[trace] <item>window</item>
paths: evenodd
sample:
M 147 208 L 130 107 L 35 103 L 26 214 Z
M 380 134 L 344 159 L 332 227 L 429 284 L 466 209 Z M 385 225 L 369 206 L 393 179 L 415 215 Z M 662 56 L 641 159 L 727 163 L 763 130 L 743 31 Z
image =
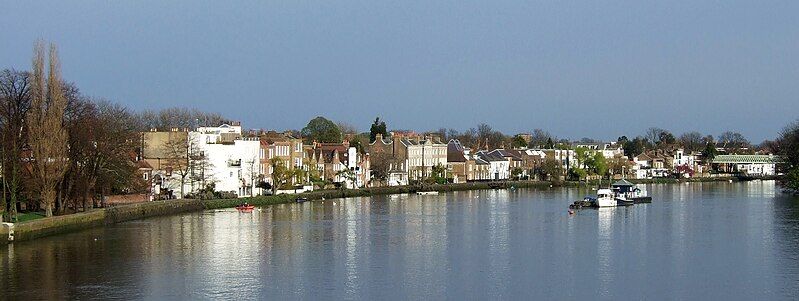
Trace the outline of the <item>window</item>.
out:
M 143 178 L 144 180 L 148 180 L 148 173 L 143 173 Z
M 295 152 L 301 152 L 302 150 L 302 143 L 296 143 L 295 148 Z

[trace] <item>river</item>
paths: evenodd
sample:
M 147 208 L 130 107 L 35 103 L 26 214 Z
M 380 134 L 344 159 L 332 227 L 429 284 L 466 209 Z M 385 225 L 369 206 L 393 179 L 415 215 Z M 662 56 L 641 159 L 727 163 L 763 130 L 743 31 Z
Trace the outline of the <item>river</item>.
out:
M 588 193 L 586 189 L 570 188 L 466 191 L 431 196 L 399 195 L 343 199 L 264 207 L 249 214 L 230 209 L 200 212 L 141 220 L 0 247 L 0 291 L 5 292 L 2 299 L 28 300 L 33 299 L 304 299 L 419 300 L 442 299 L 462 300 L 531 299 L 595 299 L 612 300 L 667 299 L 718 300 L 799 299 L 799 198 L 782 194 L 772 181 L 740 183 L 706 183 L 647 185 L 654 203 L 615 208 L 578 210 L 574 215 L 567 214 L 567 205 Z

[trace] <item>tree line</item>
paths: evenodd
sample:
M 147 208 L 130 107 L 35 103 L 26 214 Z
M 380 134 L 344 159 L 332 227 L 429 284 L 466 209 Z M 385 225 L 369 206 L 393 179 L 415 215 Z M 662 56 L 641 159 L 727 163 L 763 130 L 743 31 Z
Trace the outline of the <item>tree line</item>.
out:
M 158 111 L 133 112 L 127 108 L 102 99 L 93 99 L 84 95 L 75 85 L 62 79 L 56 45 L 37 42 L 33 51 L 31 70 L 4 69 L 0 73 L 0 159 L 2 186 L 2 201 L 0 207 L 4 221 L 15 221 L 20 209 L 28 211 L 44 211 L 46 216 L 82 211 L 101 206 L 105 195 L 144 192 L 147 188 L 144 181 L 137 174 L 136 158 L 141 132 L 151 129 L 190 128 L 200 125 L 216 125 L 227 120 L 218 114 L 180 108 L 170 108 Z

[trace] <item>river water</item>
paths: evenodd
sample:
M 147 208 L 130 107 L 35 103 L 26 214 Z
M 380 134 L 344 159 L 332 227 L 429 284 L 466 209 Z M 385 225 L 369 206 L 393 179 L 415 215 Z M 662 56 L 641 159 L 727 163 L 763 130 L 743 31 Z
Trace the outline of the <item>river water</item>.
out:
M 721 300 L 799 299 L 799 199 L 781 193 L 773 181 L 741 183 L 697 183 L 647 186 L 655 201 L 626 208 L 583 209 L 570 216 L 566 206 L 589 192 L 585 189 L 569 188 L 467 191 L 430 196 L 402 195 L 347 199 L 271 206 L 247 214 L 225 209 L 141 220 L 0 247 L 0 289 L 3 299 L 29 300 L 34 299 L 306 299 L 420 300 L 441 299 L 596 299 L 613 300 L 666 299 Z

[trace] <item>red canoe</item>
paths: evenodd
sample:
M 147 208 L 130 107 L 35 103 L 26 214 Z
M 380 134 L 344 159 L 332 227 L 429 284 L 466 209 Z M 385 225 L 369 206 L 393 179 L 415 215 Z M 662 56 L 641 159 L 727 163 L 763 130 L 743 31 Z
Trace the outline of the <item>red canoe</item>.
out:
M 246 211 L 250 211 L 254 209 L 256 207 L 252 205 L 243 206 L 245 205 L 240 205 L 234 208 L 238 209 L 236 210 Z

